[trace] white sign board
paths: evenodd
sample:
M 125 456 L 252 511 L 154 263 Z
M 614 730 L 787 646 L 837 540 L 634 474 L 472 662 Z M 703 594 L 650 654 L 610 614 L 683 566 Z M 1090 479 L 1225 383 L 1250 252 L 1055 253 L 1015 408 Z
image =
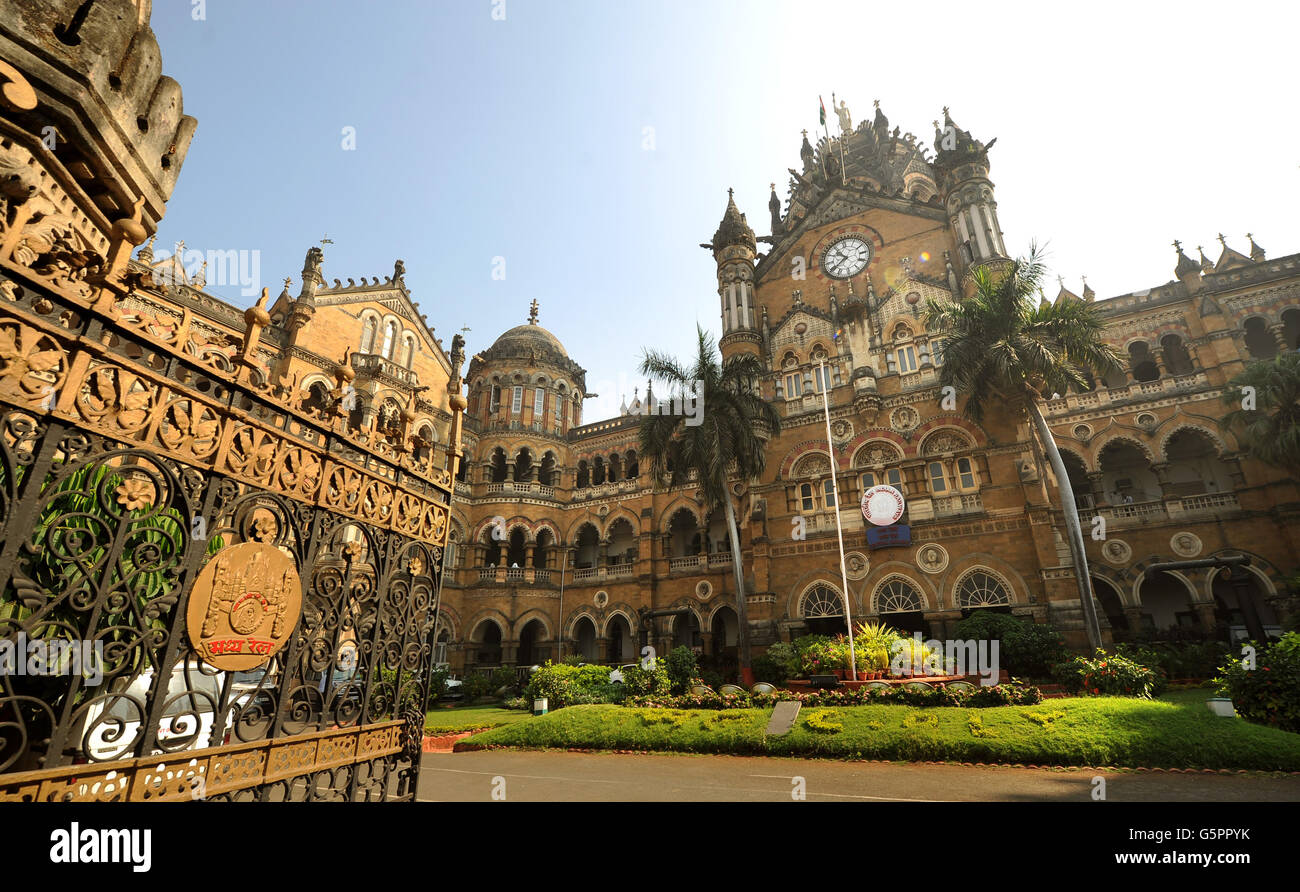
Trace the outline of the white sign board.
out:
M 865 491 L 860 505 L 864 516 L 872 525 L 885 526 L 897 523 L 904 511 L 905 499 L 899 490 L 889 485 L 877 485 Z

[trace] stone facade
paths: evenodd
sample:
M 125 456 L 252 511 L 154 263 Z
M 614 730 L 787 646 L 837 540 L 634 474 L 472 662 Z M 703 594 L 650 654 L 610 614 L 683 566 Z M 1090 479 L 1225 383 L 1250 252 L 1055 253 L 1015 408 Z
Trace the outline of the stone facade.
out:
M 756 645 L 844 625 L 830 468 L 838 474 L 852 616 L 944 636 L 974 606 L 989 606 L 1054 624 L 1078 647 L 1087 643 L 1054 480 L 1024 418 L 1003 410 L 974 425 L 938 390 L 942 340 L 926 333 L 920 317 L 926 300 L 969 293 L 973 268 L 1007 262 L 986 147 L 946 116 L 936 127 L 933 153 L 893 128 L 877 106 L 874 118 L 814 148 L 806 139 L 784 203 L 772 189 L 772 235 L 757 238 L 732 199 L 708 248 L 717 260 L 722 353 L 753 352 L 769 371 L 760 385 L 782 414 L 782 430 L 768 442 L 768 470 L 759 481 L 738 482 L 749 616 Z M 632 661 L 646 643 L 661 652 L 681 642 L 722 658 L 735 657 L 737 597 L 723 519 L 705 516 L 691 485 L 657 490 L 637 463 L 639 399 L 617 418 L 582 424 L 583 372 L 534 315 L 471 363 L 465 463 L 456 490 L 457 574 L 445 587 L 442 638 L 452 667 L 532 663 L 574 652 L 612 663 Z M 1296 482 L 1245 456 L 1232 433 L 1222 428 L 1224 385 L 1246 362 L 1300 345 L 1300 254 L 1269 261 L 1252 239 L 1249 257 L 1226 247 L 1217 262 L 1194 262 L 1178 247 L 1175 280 L 1148 290 L 1099 301 L 1085 282 L 1080 295 L 1062 286 L 1054 300 L 1096 301 L 1108 324 L 1106 339 L 1128 358 L 1126 374 L 1043 404 L 1068 466 L 1088 534 L 1105 524 L 1105 538 L 1088 538 L 1088 556 L 1106 636 L 1194 633 L 1242 623 L 1235 593 L 1215 568 L 1147 578 L 1144 568 L 1157 561 L 1244 553 L 1260 618 L 1271 627 L 1295 606 L 1284 578 L 1296 570 Z M 910 544 L 871 549 L 857 504 L 865 486 L 892 483 L 906 494 Z M 828 452 L 821 382 L 828 383 L 833 447 Z

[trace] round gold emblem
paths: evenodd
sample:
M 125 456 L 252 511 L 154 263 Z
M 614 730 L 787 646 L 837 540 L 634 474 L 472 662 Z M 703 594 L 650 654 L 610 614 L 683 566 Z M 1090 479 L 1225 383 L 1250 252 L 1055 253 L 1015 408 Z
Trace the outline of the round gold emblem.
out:
M 242 543 L 227 547 L 216 553 L 199 575 L 191 592 L 187 612 L 187 623 L 190 642 L 204 662 L 224 671 L 248 670 L 263 665 L 289 640 L 301 613 L 301 582 L 293 561 L 277 547 L 262 543 Z

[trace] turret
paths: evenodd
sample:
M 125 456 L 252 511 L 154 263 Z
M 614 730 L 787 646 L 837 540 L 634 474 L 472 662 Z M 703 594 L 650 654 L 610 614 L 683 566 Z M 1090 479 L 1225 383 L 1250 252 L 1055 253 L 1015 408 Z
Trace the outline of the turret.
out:
M 959 265 L 963 274 L 973 266 L 990 261 L 1007 259 L 1007 255 L 997 218 L 993 184 L 989 178 L 990 166 L 987 153 L 997 139 L 984 144 L 956 126 L 945 106 L 943 128 L 935 121 L 935 144 L 937 152 L 934 167 L 939 178 L 940 194 L 949 215 L 949 222 L 958 250 Z
M 759 320 L 754 301 L 754 271 L 756 252 L 756 238 L 745 218 L 735 204 L 733 191 L 728 189 L 729 199 L 722 219 L 710 243 L 701 246 L 712 250 L 717 266 L 718 293 L 720 298 L 723 335 L 721 341 L 724 356 L 728 355 L 732 346 L 741 343 L 749 343 L 756 354 L 759 346 Z

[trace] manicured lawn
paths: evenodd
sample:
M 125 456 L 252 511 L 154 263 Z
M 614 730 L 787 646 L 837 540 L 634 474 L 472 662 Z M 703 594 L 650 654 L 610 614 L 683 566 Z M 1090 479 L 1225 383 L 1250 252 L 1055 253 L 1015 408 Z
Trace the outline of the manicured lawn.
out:
M 532 717 L 530 712 L 522 710 L 509 710 L 494 706 L 471 706 L 448 709 L 441 708 L 428 711 L 426 715 L 425 734 L 447 734 L 461 731 L 493 728 L 509 724 Z
M 1031 707 L 921 709 L 899 705 L 803 709 L 790 733 L 780 738 L 763 738 L 771 709 L 730 710 L 726 711 L 638 709 L 609 705 L 572 706 L 530 721 L 493 729 L 466 739 L 469 745 L 756 754 L 919 761 L 993 762 L 1050 765 L 1300 770 L 1300 735 L 1215 716 L 1203 704 L 1210 690 L 1178 691 L 1156 701 L 1109 697 L 1052 699 Z

